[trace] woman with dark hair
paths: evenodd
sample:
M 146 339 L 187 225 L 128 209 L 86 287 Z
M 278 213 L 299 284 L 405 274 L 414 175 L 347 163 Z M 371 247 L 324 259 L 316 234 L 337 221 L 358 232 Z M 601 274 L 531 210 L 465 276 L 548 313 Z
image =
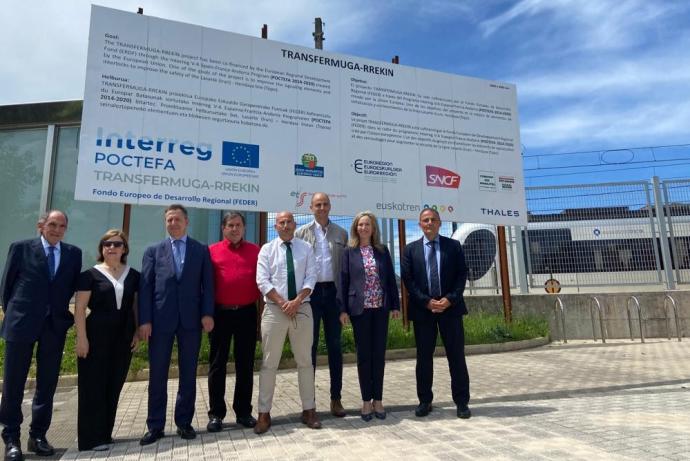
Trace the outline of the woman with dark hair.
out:
M 122 231 L 113 229 L 106 232 L 98 243 L 98 264 L 81 274 L 76 297 L 75 322 L 77 335 L 76 350 L 78 358 L 78 449 L 102 451 L 110 448 L 118 401 L 129 369 L 132 353 L 138 347 L 138 337 L 136 333 L 137 295 L 140 274 L 126 264 L 129 249 L 126 235 Z
M 340 319 L 344 326 L 350 318 L 352 323 L 357 355 L 358 374 L 363 404 L 360 417 L 365 421 L 370 421 L 374 415 L 377 419 L 385 419 L 386 413 L 382 403 L 383 380 L 388 329 L 389 311 L 394 318 L 399 318 L 399 295 L 392 261 L 388 248 L 381 244 L 376 217 L 369 210 L 356 215 L 351 226 L 348 247 L 343 251 L 341 270 L 341 289 L 339 293 L 341 304 Z

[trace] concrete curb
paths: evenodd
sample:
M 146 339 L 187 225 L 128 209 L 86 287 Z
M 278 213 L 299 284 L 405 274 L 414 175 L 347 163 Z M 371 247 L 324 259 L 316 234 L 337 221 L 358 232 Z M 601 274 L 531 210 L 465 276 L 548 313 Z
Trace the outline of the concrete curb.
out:
M 465 355 L 477 355 L 516 351 L 543 346 L 550 343 L 550 339 L 546 336 L 533 339 L 500 343 L 472 345 L 465 346 Z M 386 360 L 414 359 L 416 355 L 416 348 L 395 349 L 386 351 Z M 149 376 L 149 369 L 145 369 L 128 373 L 127 382 L 147 381 Z M 65 375 L 59 377 L 58 387 L 77 387 L 77 375 Z M 285 358 L 280 361 L 279 369 L 293 369 L 297 367 L 293 358 Z M 356 353 L 344 353 L 343 358 L 343 363 L 356 363 Z M 203 376 L 208 374 L 208 364 L 198 366 L 197 375 Z M 317 356 L 317 366 L 327 365 L 327 355 Z M 179 376 L 177 367 L 171 367 L 169 371 L 169 378 L 175 379 Z M 25 389 L 35 389 L 35 378 L 28 378 Z M 435 356 L 445 356 L 445 349 L 441 346 L 436 348 Z M 261 361 L 256 359 L 254 367 L 255 371 L 259 371 Z M 234 365 L 228 364 L 228 373 L 234 373 Z

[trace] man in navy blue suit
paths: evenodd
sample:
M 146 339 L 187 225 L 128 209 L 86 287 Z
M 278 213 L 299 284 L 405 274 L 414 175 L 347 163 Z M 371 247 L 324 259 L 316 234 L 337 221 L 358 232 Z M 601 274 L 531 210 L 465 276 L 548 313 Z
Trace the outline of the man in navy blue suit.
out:
M 208 246 L 187 237 L 188 217 L 187 211 L 182 205 L 172 204 L 165 211 L 166 229 L 169 237 L 147 249 L 143 257 L 139 301 L 139 321 L 141 338 L 149 340 L 149 377 L 147 431 L 140 441 L 141 446 L 151 444 L 164 436 L 165 419 L 167 402 L 167 381 L 173 343 L 177 338 L 178 350 L 179 384 L 175 407 L 174 417 L 178 435 L 184 439 L 195 439 L 196 433 L 191 424 L 195 409 L 196 387 L 196 372 L 201 339 L 201 329 L 209 333 L 214 327 L 214 303 L 213 273 Z
M 11 243 L 2 279 L 1 288 L 4 317 L 0 333 L 5 342 L 4 378 L 0 406 L 0 423 L 4 426 L 2 437 L 5 443 L 5 460 L 23 460 L 23 455 L 20 446 L 20 428 L 23 418 L 21 407 L 25 385 L 33 354 L 34 346 L 38 344 L 36 351 L 37 373 L 36 388 L 32 404 L 32 419 L 29 432 L 28 450 L 40 456 L 53 456 L 54 450 L 45 437 L 52 419 L 53 399 L 57 384 L 67 329 L 73 324 L 73 316 L 69 310 L 69 302 L 76 288 L 82 262 L 82 253 L 79 248 L 62 242 L 68 223 L 67 217 L 62 211 L 52 210 L 40 216 L 37 226 L 41 236 L 37 238 Z
M 469 387 L 469 377 L 464 352 L 464 344 L 463 315 L 468 314 L 463 296 L 467 275 L 467 269 L 462 248 L 459 242 L 439 235 L 441 220 L 436 209 L 424 208 L 419 217 L 419 225 L 424 234 L 422 238 L 406 246 L 401 264 L 401 276 L 408 291 L 409 307 L 409 316 L 413 323 L 417 353 L 416 376 L 419 405 L 415 411 L 416 416 L 424 417 L 432 410 L 433 356 L 439 332 L 445 348 L 450 371 L 452 398 L 456 405 L 457 417 L 465 419 L 470 418 L 471 414 L 468 404 L 470 398 Z

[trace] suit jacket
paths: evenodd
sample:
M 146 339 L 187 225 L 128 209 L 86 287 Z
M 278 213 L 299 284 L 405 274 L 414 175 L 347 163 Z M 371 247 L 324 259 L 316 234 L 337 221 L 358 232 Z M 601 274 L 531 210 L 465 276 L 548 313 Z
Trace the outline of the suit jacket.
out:
M 330 221 L 327 228 L 326 239 L 327 240 L 331 256 L 331 261 L 333 272 L 333 279 L 339 292 L 340 289 L 340 273 L 342 252 L 346 247 L 348 239 L 346 230 L 331 221 Z M 307 242 L 314 248 L 316 244 L 316 237 L 315 233 L 317 224 L 315 220 L 298 228 L 295 233 L 295 237 L 303 240 Z
M 73 316 L 69 310 L 69 302 L 76 289 L 82 263 L 82 252 L 78 247 L 61 242 L 60 262 L 53 280 L 50 279 L 47 257 L 40 238 L 36 238 L 11 243 L 2 278 L 1 286 L 3 310 L 5 315 L 0 331 L 0 335 L 7 341 L 32 342 L 37 340 L 46 321 L 50 321 L 55 331 L 65 333 L 73 323 Z
M 340 310 L 351 316 L 362 315 L 364 308 L 364 301 L 365 273 L 360 248 L 347 247 L 343 252 L 340 276 L 340 282 L 341 290 L 337 291 L 340 299 Z M 379 250 L 374 247 L 374 257 L 376 261 L 380 283 L 383 290 L 383 308 L 389 310 L 399 310 L 399 293 L 394 270 L 390 254 L 387 248 L 383 246 L 383 250 Z
M 423 237 L 415 241 L 405 247 L 401 264 L 401 276 L 408 292 L 409 310 L 409 319 L 418 321 L 431 320 L 433 315 L 441 315 L 455 317 L 467 314 L 467 310 L 463 296 L 467 275 L 467 269 L 462 248 L 458 241 L 440 235 L 440 279 L 442 296 L 447 298 L 452 305 L 441 314 L 434 314 L 426 307 L 430 299 L 423 244 Z
M 176 276 L 171 242 L 169 238 L 147 248 L 143 257 L 139 295 L 139 325 L 151 323 L 153 332 L 174 333 L 180 324 L 185 329 L 201 328 L 201 317 L 214 315 L 214 303 L 213 271 L 208 247 L 187 236 L 185 259 L 182 273 L 179 281 Z

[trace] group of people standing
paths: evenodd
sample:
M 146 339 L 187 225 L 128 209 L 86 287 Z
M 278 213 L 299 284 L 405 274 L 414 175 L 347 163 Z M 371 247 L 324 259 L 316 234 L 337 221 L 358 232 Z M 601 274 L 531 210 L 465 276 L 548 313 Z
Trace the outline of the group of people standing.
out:
M 208 247 L 187 235 L 188 215 L 183 205 L 171 205 L 164 211 L 167 238 L 145 250 L 141 274 L 127 264 L 128 238 L 121 230 L 109 230 L 98 242 L 98 264 L 81 273 L 82 254 L 79 248 L 62 242 L 68 223 L 66 214 L 55 209 L 41 216 L 38 222 L 40 237 L 11 244 L 1 286 L 4 317 L 0 333 L 5 340 L 4 376 L 0 412 L 6 460 L 24 460 L 20 444 L 23 393 L 35 345 L 37 372 L 27 450 L 42 456 L 54 455 L 54 449 L 46 438 L 67 330 L 74 321 L 68 303 L 76 290 L 74 320 L 76 324 L 79 383 L 78 442 L 79 450 L 107 450 L 111 445 L 118 400 L 132 356 L 140 341 L 148 341 L 149 373 L 147 429 L 139 444 L 150 445 L 165 435 L 168 373 L 173 345 L 177 340 L 179 377 L 174 416 L 177 433 L 183 439 L 195 439 L 196 371 L 202 331 L 209 333 L 210 348 L 208 432 L 222 431 L 228 411 L 225 400 L 227 365 L 232 342 L 236 380 L 232 407 L 237 423 L 260 434 L 271 428 L 271 411 L 277 371 L 287 335 L 296 361 L 303 423 L 314 430 L 322 427 L 315 406 L 315 370 L 320 328 L 323 322 L 330 376 L 331 415 L 339 418 L 347 415 L 341 401 L 343 366 L 341 344 L 342 326 L 351 321 L 357 352 L 357 366 L 362 402 L 360 416 L 365 421 L 387 418 L 383 400 L 383 382 L 389 317 L 400 317 L 399 291 L 390 254 L 381 241 L 376 217 L 369 211 L 357 214 L 348 233 L 329 219 L 331 204 L 327 194 L 315 193 L 310 204 L 315 220 L 297 229 L 292 212 L 278 212 L 274 226 L 279 236 L 261 247 L 245 240 L 245 218 L 238 212 L 225 213 L 222 223 L 223 240 Z M 445 346 L 451 375 L 452 394 L 459 418 L 469 418 L 469 377 L 465 361 L 462 317 L 467 311 L 463 298 L 467 271 L 460 243 L 439 235 L 441 220 L 436 210 L 425 208 L 418 218 L 424 237 L 406 246 L 401 263 L 401 275 L 406 286 L 417 347 L 417 416 L 424 417 L 432 410 L 433 354 L 439 332 Z M 263 356 L 259 378 L 258 418 L 252 416 L 253 367 L 259 322 Z M 257 301 L 262 295 L 265 304 L 259 321 Z

